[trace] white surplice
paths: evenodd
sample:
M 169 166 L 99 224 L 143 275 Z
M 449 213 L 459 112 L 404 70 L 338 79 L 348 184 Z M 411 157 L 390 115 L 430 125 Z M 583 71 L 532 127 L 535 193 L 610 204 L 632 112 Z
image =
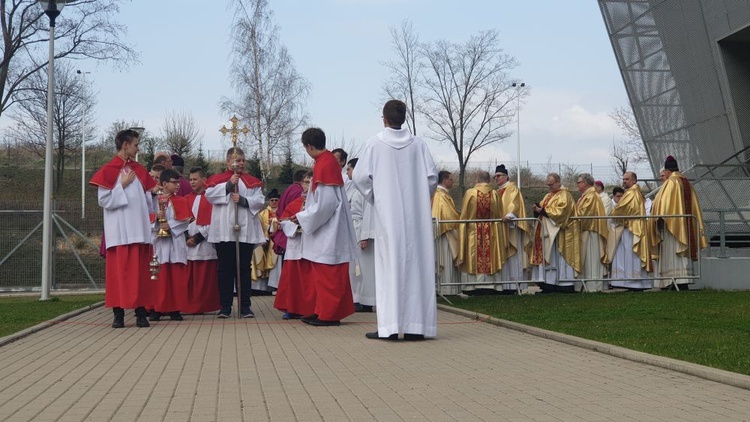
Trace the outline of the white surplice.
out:
M 600 198 L 602 201 L 605 211 L 606 215 L 612 214 L 611 213 L 614 208 L 616 204 L 614 202 L 606 192 L 602 192 L 598 194 Z
M 212 216 L 209 232 L 208 241 L 212 243 L 227 242 L 233 242 L 237 239 L 234 229 L 235 219 L 235 208 L 238 208 L 238 223 L 240 227 L 239 236 L 239 242 L 243 243 L 256 244 L 264 243 L 266 239 L 258 214 L 265 206 L 265 197 L 261 187 L 247 188 L 240 179 L 238 192 L 240 196 L 247 199 L 248 207 L 236 206 L 232 200 L 230 194 L 226 192 L 226 182 L 207 188 L 205 194 L 209 202 L 213 205 Z
M 169 263 L 176 263 L 187 264 L 188 256 L 188 249 L 184 234 L 188 229 L 190 222 L 189 220 L 180 221 L 175 219 L 175 212 L 170 200 L 165 206 L 165 217 L 170 229 L 171 237 L 157 237 L 160 224 L 157 219 L 152 226 L 152 242 L 154 247 L 154 251 L 160 264 Z
M 302 229 L 302 258 L 312 262 L 331 265 L 351 262 L 358 257 L 355 235 L 346 194 L 343 186 L 332 186 L 319 183 L 315 188 L 311 187 L 307 195 L 304 209 L 295 215 Z
M 437 186 L 438 173 L 427 145 L 420 139 L 411 135 L 407 129 L 387 129 L 369 139 L 353 173 L 354 184 L 368 202 L 373 203 L 375 218 L 375 262 L 377 319 L 379 336 L 386 337 L 400 332 L 433 337 L 437 335 L 437 316 L 435 282 L 435 256 L 430 199 Z
M 98 205 L 103 208 L 104 218 L 104 232 L 107 248 L 123 245 L 142 243 L 151 244 L 151 223 L 149 217 L 149 212 L 152 208 L 152 194 L 144 191 L 143 186 L 137 177 L 126 188 L 122 187 L 121 181 L 122 173 L 120 173 L 113 189 L 98 187 Z
M 188 229 L 188 235 L 193 236 L 199 233 L 203 236 L 204 240 L 194 247 L 188 247 L 187 259 L 191 261 L 215 260 L 217 257 L 215 246 L 207 241 L 209 232 L 209 225 L 198 225 L 197 221 L 199 217 L 199 206 L 202 195 L 196 195 L 193 203 L 191 204 L 193 216 L 195 217 L 194 221 L 190 222 Z
M 354 226 L 358 243 L 365 240 L 368 242 L 367 246 L 363 251 L 360 247 L 360 255 L 358 261 L 360 271 L 359 272 L 356 283 L 352 282 L 352 290 L 355 303 L 368 306 L 374 306 L 376 301 L 375 292 L 375 259 L 374 252 L 375 244 L 374 239 L 375 233 L 373 225 L 373 208 L 371 204 L 365 200 L 359 191 L 354 188 L 351 197 L 352 215 L 354 219 Z M 357 215 L 361 217 L 358 222 Z
M 610 231 L 610 237 L 615 232 L 621 230 L 622 234 L 612 257 L 611 266 L 611 286 L 621 288 L 644 289 L 649 289 L 653 287 L 653 280 L 648 277 L 648 274 L 642 266 L 642 262 L 637 254 L 633 251 L 634 237 L 630 230 L 619 226 L 616 230 Z M 629 280 L 615 280 L 619 278 Z

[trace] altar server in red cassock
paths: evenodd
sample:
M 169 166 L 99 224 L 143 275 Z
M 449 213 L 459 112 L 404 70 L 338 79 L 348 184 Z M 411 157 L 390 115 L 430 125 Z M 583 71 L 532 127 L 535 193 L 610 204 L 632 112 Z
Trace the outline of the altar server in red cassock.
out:
M 158 204 L 155 222 L 152 229 L 154 250 L 160 265 L 159 272 L 154 291 L 152 321 L 159 321 L 161 314 L 169 314 L 171 320 L 179 321 L 183 319 L 180 312 L 187 304 L 187 283 L 188 279 L 187 256 L 187 247 L 184 236 L 190 222 L 191 215 L 187 200 L 183 197 L 177 196 L 180 186 L 179 181 L 180 175 L 175 170 L 165 169 L 160 176 L 162 194 L 157 197 Z
M 307 174 L 302 181 L 303 192 L 302 196 L 298 197 L 286 206 L 283 213 L 279 217 L 279 230 L 284 230 L 288 235 L 284 235 L 287 241 L 283 265 L 274 304 L 275 308 L 284 312 L 283 319 L 298 319 L 305 315 L 313 314 L 315 310 L 315 288 L 302 269 L 302 244 L 301 237 L 298 231 L 298 225 L 290 221 L 291 217 L 295 215 L 303 209 L 312 174 Z
M 116 156 L 92 177 L 90 184 L 98 187 L 98 204 L 103 208 L 104 222 L 104 233 L 107 239 L 106 272 L 105 305 L 112 308 L 114 315 L 113 328 L 124 328 L 124 309 L 135 309 L 136 325 L 140 327 L 149 327 L 145 306 L 149 305 L 151 284 L 149 269 L 151 254 L 151 237 L 149 211 L 151 207 L 152 196 L 150 191 L 156 184 L 149 174 L 146 168 L 134 161 L 139 149 L 139 134 L 133 130 L 122 130 L 115 136 Z
M 196 314 L 216 311 L 220 309 L 218 285 L 218 264 L 215 246 L 207 241 L 208 234 L 212 213 L 212 206 L 205 196 L 206 173 L 201 167 L 195 167 L 190 170 L 189 181 L 193 192 L 186 197 L 192 214 L 192 220 L 188 228 L 187 248 L 188 270 L 187 303 L 182 311 L 186 313 Z
M 316 293 L 316 301 L 314 313 L 302 318 L 303 322 L 317 326 L 340 325 L 340 320 L 354 313 L 354 307 L 348 269 L 349 264 L 357 255 L 355 234 L 350 214 L 340 166 L 334 155 L 326 149 L 324 132 L 318 128 L 309 128 L 302 134 L 302 143 L 306 151 L 315 161 L 310 189 L 305 204 L 305 209 L 289 219 L 302 227 L 302 258 L 303 272 L 315 287 Z

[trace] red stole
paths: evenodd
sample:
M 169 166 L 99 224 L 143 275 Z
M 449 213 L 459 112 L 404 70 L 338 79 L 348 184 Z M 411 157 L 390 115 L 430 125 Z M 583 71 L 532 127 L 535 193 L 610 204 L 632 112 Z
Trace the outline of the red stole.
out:
M 477 273 L 484 274 L 491 274 L 491 226 L 497 223 L 481 222 L 476 222 Z M 477 191 L 476 204 L 476 219 L 487 219 L 491 218 L 491 191 L 488 193 Z
M 233 176 L 234 172 L 230 170 L 226 170 L 225 172 L 214 175 L 209 178 L 206 183 L 206 187 L 213 187 L 221 183 L 228 182 L 232 176 Z M 240 173 L 240 180 L 242 181 L 246 188 L 254 188 L 262 186 L 263 184 L 260 180 L 246 173 Z
M 125 161 L 117 154 L 112 160 L 100 168 L 93 176 L 89 183 L 92 185 L 110 190 L 114 189 L 118 177 L 125 167 L 129 167 L 131 171 L 135 172 L 136 176 L 141 183 L 145 192 L 150 190 L 157 185 L 156 183 L 148 172 L 145 167 L 135 161 L 129 160 Z
M 175 220 L 180 221 L 185 221 L 191 219 L 191 210 L 185 197 L 180 197 L 175 195 L 171 195 L 168 199 L 172 206 L 174 211 Z
M 279 219 L 282 220 L 286 220 L 295 215 L 303 209 L 304 201 L 304 197 L 300 196 L 288 204 L 281 215 Z
M 326 150 L 315 158 L 315 164 L 313 168 L 313 174 L 311 182 L 311 190 L 314 191 L 319 183 L 324 185 L 333 186 L 344 186 L 340 163 L 330 151 Z
M 211 221 L 212 209 L 212 205 L 206 198 L 205 194 L 199 194 L 192 193 L 184 197 L 187 201 L 190 210 L 192 215 L 193 206 L 195 201 L 200 195 L 200 201 L 198 207 L 198 216 L 193 215 L 192 217 L 196 219 L 196 225 L 203 226 L 210 225 Z

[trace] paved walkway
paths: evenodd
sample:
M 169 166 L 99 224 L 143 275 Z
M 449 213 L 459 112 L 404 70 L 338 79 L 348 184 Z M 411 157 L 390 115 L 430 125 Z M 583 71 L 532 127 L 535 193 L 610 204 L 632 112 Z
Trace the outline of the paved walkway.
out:
M 444 312 L 439 312 L 439 339 L 422 342 L 392 342 L 367 340 L 363 334 L 374 329 L 375 314 L 356 314 L 339 327 L 310 327 L 298 321 L 283 321 L 272 306 L 272 297 L 254 298 L 255 320 L 218 320 L 211 316 L 188 316 L 184 322 L 158 322 L 149 329 L 134 328 L 132 313 L 128 312 L 125 329 L 111 330 L 111 311 L 101 307 L 0 348 L 0 420 L 21 421 L 164 421 L 317 421 L 399 421 L 403 420 L 436 421 L 669 421 L 750 421 L 750 391 L 602 354 Z

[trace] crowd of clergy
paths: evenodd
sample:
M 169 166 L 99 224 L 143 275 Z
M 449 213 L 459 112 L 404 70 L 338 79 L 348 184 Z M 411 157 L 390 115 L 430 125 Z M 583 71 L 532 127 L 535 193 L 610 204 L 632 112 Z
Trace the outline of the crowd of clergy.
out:
M 300 319 L 311 326 L 336 326 L 353 312 L 377 312 L 377 331 L 365 333 L 368 339 L 419 340 L 437 335 L 434 257 L 430 199 L 437 185 L 438 174 L 426 144 L 402 126 L 407 112 L 403 101 L 391 100 L 383 106 L 383 131 L 369 139 L 361 157 L 348 160 L 345 150 L 327 150 L 325 133 L 320 128 L 309 128 L 301 135 L 302 146 L 314 161 L 313 171 L 299 170 L 293 176 L 294 182 L 281 195 L 275 189 L 264 195 L 262 182 L 244 171 L 246 157 L 240 147 L 227 150 L 225 171 L 207 178 L 204 169 L 192 167 L 186 180 L 181 157 L 157 156 L 150 172 L 136 161 L 140 136 L 133 130 L 122 130 L 115 137 L 116 156 L 93 176 L 90 183 L 98 188 L 98 201 L 105 215 L 102 249 L 106 262 L 105 305 L 113 309 L 113 328 L 125 327 L 124 309 L 134 309 L 137 327 L 147 327 L 163 318 L 181 322 L 186 314 L 216 313 L 217 318 L 230 318 L 236 295 L 240 318 L 253 318 L 250 293 L 275 292 L 274 304 L 283 319 Z
M 449 192 L 454 182 L 449 171 L 439 172 L 439 184 L 432 202 L 432 215 L 436 223 L 436 250 L 439 293 L 444 295 L 467 294 L 517 294 L 533 283 L 544 292 L 601 291 L 607 289 L 645 290 L 654 288 L 671 289 L 687 289 L 694 281 L 693 263 L 707 245 L 700 205 L 692 184 L 680 171 L 676 159 L 668 156 L 660 173 L 661 184 L 653 200 L 643 195 L 635 172 L 624 172 L 621 187 L 615 187 L 611 197 L 604 190 L 604 184 L 587 173 L 579 174 L 576 180 L 579 196 L 576 201 L 557 173 L 548 174 L 545 181 L 548 193 L 527 212 L 522 192 L 509 178 L 505 165 L 497 166 L 494 177 L 497 186 L 491 185 L 489 172 L 479 172 L 474 186 L 464 193 L 460 214 Z

